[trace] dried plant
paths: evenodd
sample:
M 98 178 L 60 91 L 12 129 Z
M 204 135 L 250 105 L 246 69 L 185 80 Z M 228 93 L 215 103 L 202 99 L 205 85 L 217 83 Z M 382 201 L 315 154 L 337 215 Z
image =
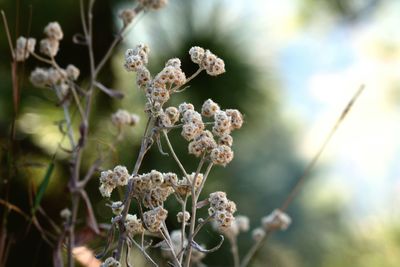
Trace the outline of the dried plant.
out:
M 225 62 L 209 50 L 197 46 L 190 48 L 189 53 L 192 62 L 198 66 L 198 70 L 188 77 L 181 69 L 181 61 L 177 58 L 169 59 L 159 73 L 152 75 L 147 67 L 150 57 L 150 50 L 147 45 L 139 44 L 135 48 L 126 50 L 124 68 L 135 75 L 137 87 L 142 90 L 146 103 L 143 109 L 146 115 L 146 126 L 140 144 L 140 150 L 133 170 L 129 171 L 125 166 L 118 165 L 109 170 L 101 171 L 99 179 L 99 195 L 110 200 L 108 206 L 113 212 L 104 251 L 97 256 L 103 261 L 102 266 L 132 266 L 136 259 L 129 259 L 131 249 L 137 248 L 151 265 L 158 266 L 157 259 L 152 256 L 151 249 L 160 249 L 165 260 L 172 266 L 204 266 L 202 261 L 207 254 L 216 252 L 226 237 L 230 242 L 234 267 L 246 267 L 271 232 L 278 230 L 286 230 L 292 221 L 285 211 L 339 124 L 345 116 L 362 89 L 356 95 L 346 108 L 327 140 L 282 206 L 263 218 L 259 227 L 252 231 L 254 244 L 241 262 L 236 239 L 240 233 L 249 231 L 249 218 L 240 215 L 235 217 L 236 205 L 223 191 L 216 191 L 206 196 L 201 194 L 214 166 L 227 166 L 234 158 L 232 132 L 243 127 L 243 115 L 236 109 L 224 109 L 210 99 L 206 100 L 198 112 L 190 101 L 182 103 L 177 107 L 168 106 L 168 100 L 176 94 L 182 93 L 190 81 L 203 71 L 212 76 L 217 76 L 225 73 Z M 56 237 L 47 236 L 54 247 L 54 266 L 63 266 L 62 247 L 66 243 L 67 266 L 75 266 L 73 252 L 76 236 L 75 230 L 80 202 L 86 205 L 87 223 L 95 233 L 100 234 L 100 229 L 94 214 L 89 196 L 85 188 L 88 183 L 102 167 L 104 155 L 93 162 L 85 175 L 80 175 L 83 158 L 82 154 L 88 144 L 91 111 L 96 88 L 112 97 L 121 98 L 120 92 L 108 88 L 98 81 L 98 75 L 127 30 L 139 13 L 151 10 L 159 10 L 167 4 L 166 0 L 140 0 L 135 7 L 123 10 L 120 14 L 123 25 L 101 60 L 95 62 L 93 50 L 93 11 L 94 0 L 90 0 L 87 7 L 80 0 L 83 34 L 74 36 L 75 42 L 88 48 L 90 76 L 86 86 L 78 84 L 80 69 L 71 64 L 63 68 L 54 60 L 64 35 L 61 26 L 56 22 L 49 23 L 44 29 L 45 37 L 38 42 L 32 37 L 19 37 L 14 48 L 9 36 L 12 57 L 14 62 L 24 62 L 31 56 L 48 65 L 48 68 L 38 67 L 31 72 L 30 80 L 34 86 L 52 89 L 64 114 L 64 122 L 60 130 L 68 137 L 70 148 L 70 175 L 68 186 L 71 197 L 71 206 L 59 212 L 64 222 Z M 180 175 L 166 170 L 157 170 L 157 165 L 150 173 L 141 173 L 140 168 L 147 152 L 155 143 L 161 154 L 173 158 L 180 170 Z M 198 158 L 198 167 L 194 170 L 187 170 L 176 153 L 170 137 L 180 130 L 181 138 L 187 141 L 188 153 Z M 118 110 L 109 117 L 118 132 L 114 142 L 122 140 L 122 127 L 135 127 L 139 122 L 139 116 L 125 110 Z M 213 248 L 206 248 L 196 242 L 196 237 L 202 229 L 209 222 L 220 235 L 222 240 Z M 165 209 L 164 202 L 171 197 L 180 205 L 180 213 L 174 214 Z M 73 129 L 71 107 L 76 107 L 79 112 L 79 129 Z M 167 229 L 166 220 L 167 216 L 175 218 L 180 225 L 180 229 Z M 126 190 L 123 199 L 117 199 L 113 192 L 118 186 Z M 197 213 L 199 209 L 208 209 L 208 216 L 200 219 Z M 132 213 L 131 205 L 134 200 L 139 208 Z M 167 144 L 168 152 L 164 152 L 163 143 Z

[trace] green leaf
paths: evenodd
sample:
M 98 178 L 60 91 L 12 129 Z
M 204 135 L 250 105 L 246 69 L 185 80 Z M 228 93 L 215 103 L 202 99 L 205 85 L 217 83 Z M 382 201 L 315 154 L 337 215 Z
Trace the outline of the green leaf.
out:
M 32 215 L 33 217 L 35 213 L 40 204 L 40 203 L 47 188 L 48 187 L 51 176 L 54 169 L 54 163 L 52 160 L 49 165 L 46 172 L 42 182 L 40 184 L 38 188 L 37 192 L 32 209 Z

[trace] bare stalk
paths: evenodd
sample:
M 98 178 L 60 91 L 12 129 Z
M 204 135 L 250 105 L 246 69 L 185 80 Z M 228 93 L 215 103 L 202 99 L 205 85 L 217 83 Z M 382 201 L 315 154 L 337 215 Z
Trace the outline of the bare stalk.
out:
M 198 198 L 202 189 L 202 187 L 201 186 L 198 190 L 198 194 L 196 196 L 195 187 L 193 183 L 192 190 L 192 212 L 190 225 L 188 241 L 188 245 L 192 243 L 194 236 L 195 227 L 196 219 L 197 204 Z M 191 256 L 192 250 L 192 246 L 190 245 L 187 248 L 187 253 L 184 265 L 185 267 L 189 267 L 190 263 Z M 210 172 L 213 165 L 213 164 L 214 163 L 210 162 L 203 177 L 203 181 L 206 179 Z M 198 178 L 196 176 L 194 180 Z M 202 186 L 204 186 L 204 183 L 202 183 Z M 204 156 L 202 160 L 203 162 L 204 158 Z
M 228 238 L 230 242 L 231 246 L 231 251 L 233 258 L 234 263 L 234 267 L 240 267 L 240 263 L 239 252 L 237 242 L 237 237 L 232 235 L 229 235 Z
M 163 133 L 170 151 L 177 164 L 181 170 L 182 172 L 189 181 L 188 176 L 188 175 L 184 167 L 180 161 L 176 154 L 168 137 L 166 130 L 163 130 Z
M 120 235 L 114 257 L 116 260 L 120 260 L 123 245 L 127 237 L 127 233 L 124 229 L 124 223 L 129 210 L 130 205 L 132 198 L 129 196 L 133 188 L 133 181 L 134 180 L 130 179 L 127 190 L 126 189 L 124 200 L 124 207 L 120 221 L 119 220 L 120 229 L 123 229 Z M 133 176 L 137 175 L 145 154 L 148 150 L 148 139 L 151 138 L 152 132 L 151 130 L 155 121 L 154 117 L 149 117 L 144 134 L 142 138 L 140 151 L 137 159 L 135 165 L 132 175 Z
M 343 121 L 346 117 L 356 101 L 365 88 L 363 84 L 356 92 L 351 99 L 347 104 L 341 113 L 328 135 L 319 149 L 310 162 L 309 162 L 304 171 L 292 189 L 287 197 L 284 201 L 280 208 L 281 211 L 285 211 L 289 206 L 292 202 L 304 184 L 306 178 L 308 178 L 311 171 L 315 166 L 321 155 Z M 242 262 L 240 267 L 246 267 L 251 261 L 254 257 L 257 252 L 262 246 L 272 232 L 273 230 L 267 231 L 264 237 L 253 244 L 253 245 L 247 253 Z

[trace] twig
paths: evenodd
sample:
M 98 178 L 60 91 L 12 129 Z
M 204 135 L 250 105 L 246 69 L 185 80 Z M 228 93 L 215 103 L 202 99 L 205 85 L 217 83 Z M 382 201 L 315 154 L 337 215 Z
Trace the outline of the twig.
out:
M 163 134 L 167 142 L 167 144 L 172 155 L 182 172 L 189 181 L 189 177 L 186 171 L 176 154 L 168 137 L 166 130 L 163 130 Z
M 6 33 L 9 46 L 11 55 L 12 55 L 12 58 L 15 59 L 15 53 L 12 42 L 10 31 L 8 25 L 6 16 L 4 11 L 2 10 L 1 9 L 1 13 L 5 30 Z
M 285 211 L 298 193 L 302 186 L 304 185 L 305 179 L 309 177 L 309 173 L 315 166 L 318 160 L 329 142 L 345 118 L 348 114 L 355 102 L 364 90 L 365 86 L 361 85 L 360 87 L 348 103 L 337 120 L 320 148 L 306 167 L 303 173 L 298 180 L 281 206 L 280 210 Z M 267 239 L 272 232 L 271 230 L 267 231 L 264 237 L 253 244 L 253 245 L 247 253 L 242 262 L 240 267 L 246 267 L 250 262 L 254 256 Z

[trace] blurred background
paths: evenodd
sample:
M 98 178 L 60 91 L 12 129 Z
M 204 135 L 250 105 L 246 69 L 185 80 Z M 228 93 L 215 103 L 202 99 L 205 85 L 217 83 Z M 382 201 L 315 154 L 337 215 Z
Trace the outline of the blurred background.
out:
M 96 99 L 92 123 L 90 144 L 84 163 L 84 170 L 98 154 L 108 150 L 115 131 L 110 122 L 110 114 L 122 107 L 143 116 L 143 95 L 135 86 L 135 75 L 123 70 L 123 51 L 140 43 L 147 43 L 151 49 L 150 68 L 156 74 L 170 57 L 180 57 L 186 76 L 196 70 L 187 53 L 190 47 L 197 45 L 207 48 L 225 60 L 227 73 L 216 78 L 203 73 L 191 83 L 191 87 L 171 100 L 171 106 L 189 100 L 198 110 L 206 99 L 211 98 L 225 108 L 238 108 L 245 114 L 245 124 L 241 130 L 234 133 L 235 159 L 225 168 L 214 168 L 204 194 L 219 190 L 226 192 L 238 205 L 238 214 L 250 216 L 252 228 L 258 226 L 261 218 L 280 205 L 319 147 L 349 100 L 362 83 L 367 87 L 337 132 L 289 210 L 294 223 L 287 231 L 275 233 L 253 261 L 252 266 L 307 267 L 317 266 L 388 267 L 400 266 L 400 85 L 400 0 L 282 0 L 278 1 L 266 0 L 169 0 L 168 6 L 160 11 L 142 14 L 117 50 L 100 76 L 101 83 L 123 92 L 127 96 L 122 100 L 113 100 L 99 91 Z M 31 58 L 19 70 L 21 82 L 20 104 L 14 111 L 9 50 L 3 25 L 0 32 L 0 180 L 0 208 L 2 223 L 1 239 L 7 239 L 9 250 L 6 266 L 51 266 L 51 249 L 32 225 L 18 213 L 5 208 L 5 200 L 29 215 L 32 204 L 31 196 L 41 183 L 51 158 L 55 155 L 55 169 L 42 202 L 42 208 L 57 224 L 61 225 L 60 210 L 70 205 L 66 186 L 68 175 L 68 154 L 57 148 L 62 136 L 56 123 L 63 118 L 61 109 L 54 104 L 55 98 L 49 90 L 33 88 L 28 79 L 30 71 L 36 66 L 44 66 Z M 0 7 L 7 13 L 12 36 L 29 34 L 40 40 L 44 25 L 51 21 L 59 21 L 65 33 L 57 59 L 61 67 L 71 63 L 80 68 L 83 84 L 88 71 L 87 48 L 73 44 L 71 36 L 80 31 L 79 1 L 34 0 L 30 1 L 0 0 Z M 95 7 L 95 54 L 97 59 L 103 55 L 121 23 L 117 16 L 122 9 L 133 5 L 135 1 L 97 0 Z M 139 147 L 140 136 L 144 128 L 144 120 L 135 129 L 126 129 L 124 141 L 117 146 L 103 168 L 110 168 L 117 164 L 123 164 L 132 169 Z M 146 158 L 141 172 L 154 170 L 179 172 L 172 159 L 160 155 L 154 146 Z M 112 214 L 98 192 L 97 173 L 89 185 L 89 193 L 99 222 L 108 223 Z M 186 153 L 187 145 L 176 131 L 170 136 L 186 168 L 193 171 L 198 160 Z M 228 242 L 218 252 L 208 255 L 204 262 L 209 266 L 232 266 Z M 206 228 L 198 241 L 210 248 L 218 242 L 218 235 L 210 228 Z M 239 245 L 242 257 L 252 243 L 250 233 L 239 237 Z M 89 245 L 94 251 L 101 250 L 103 240 L 94 238 Z M 166 203 L 172 215 L 179 210 L 175 201 Z M 171 215 L 168 224 L 171 230 L 179 226 Z M 15 117 L 15 138 L 9 137 Z M 29 29 L 29 5 L 34 11 Z

